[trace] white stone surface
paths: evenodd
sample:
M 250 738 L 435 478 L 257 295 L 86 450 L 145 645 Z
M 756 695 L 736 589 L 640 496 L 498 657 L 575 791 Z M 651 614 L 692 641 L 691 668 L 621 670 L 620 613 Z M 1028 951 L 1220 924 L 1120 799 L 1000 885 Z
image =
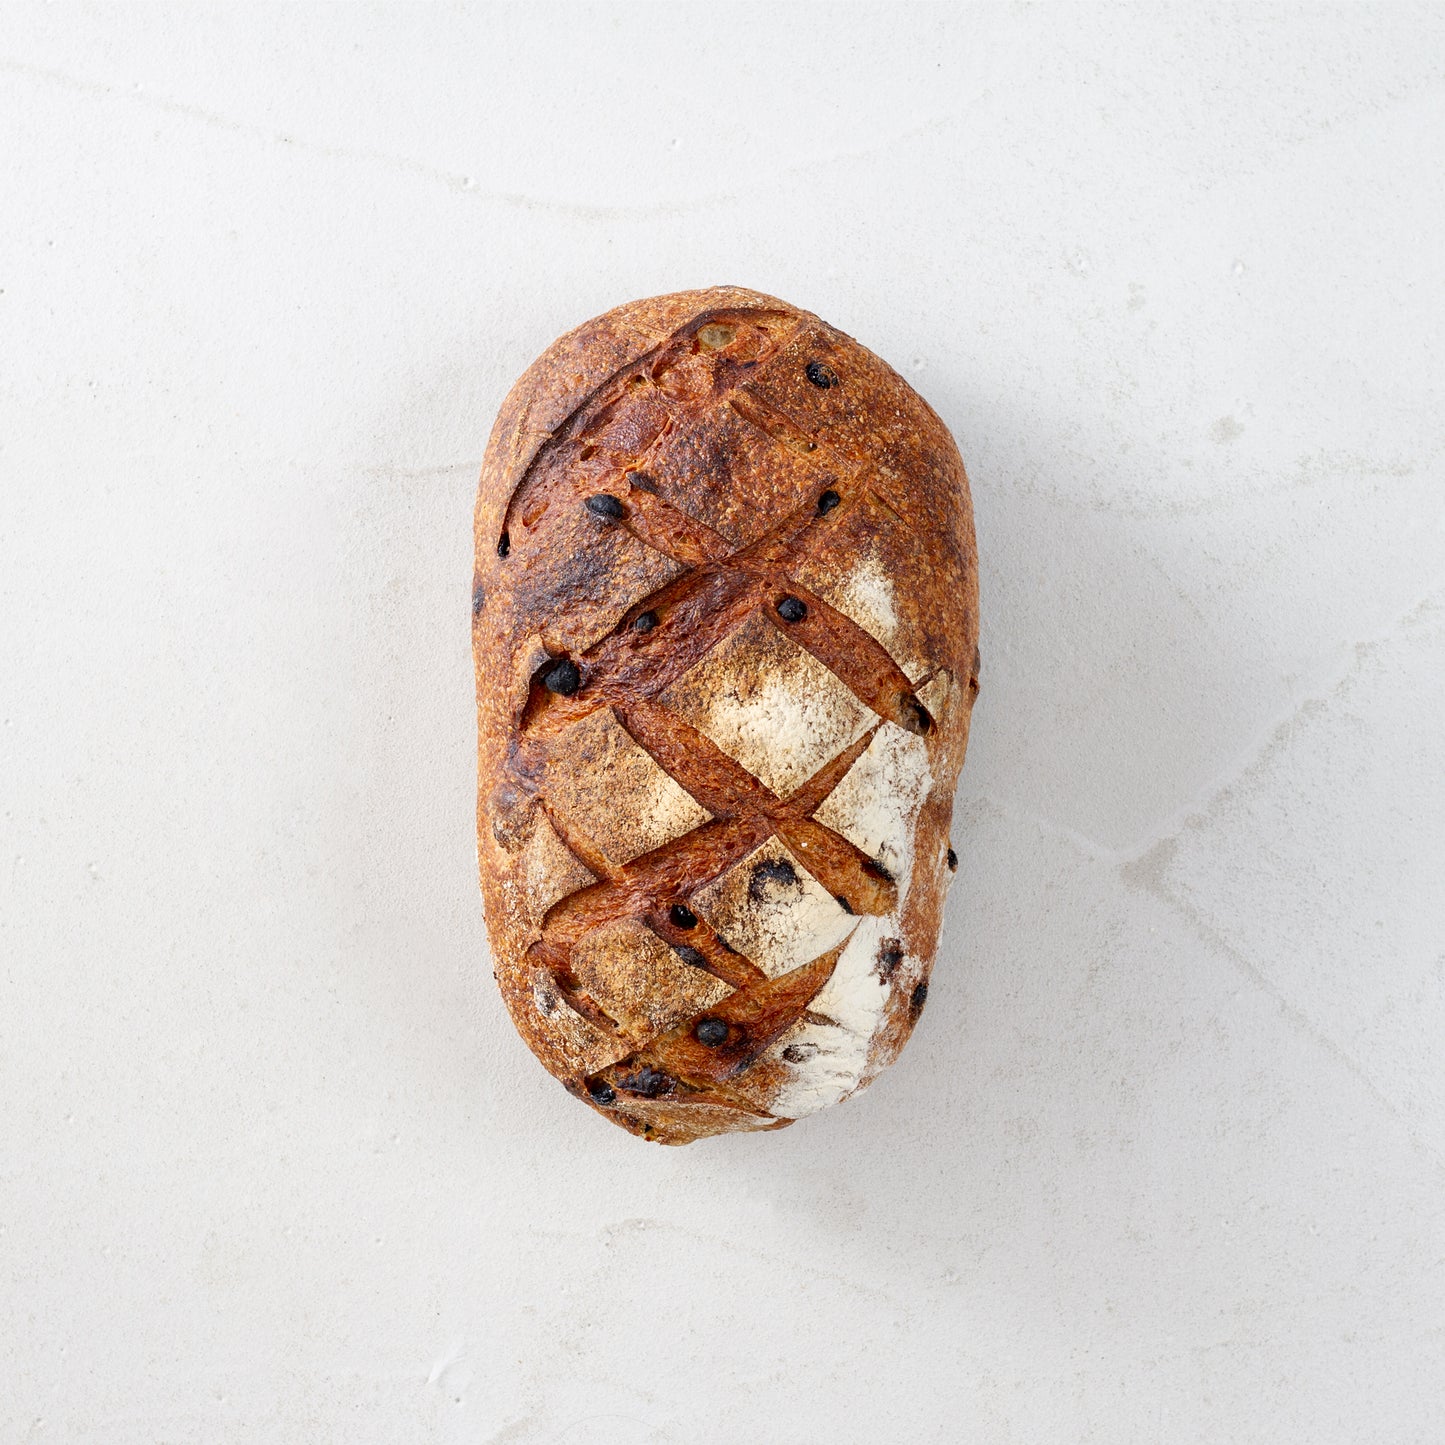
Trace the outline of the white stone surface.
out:
M 654 1445 L 658 1442 L 1433 1442 L 1445 1439 L 1445 244 L 1445 13 L 1438 8 L 1193 7 L 1007 8 L 7 9 L 0 24 L 0 1230 L 0 1437 L 7 1441 Z M 514 1036 L 492 989 L 473 872 L 473 726 L 467 638 L 472 488 L 488 426 L 508 383 L 556 333 L 628 297 L 728 280 L 810 306 L 903 369 L 954 428 L 972 472 L 983 566 L 983 689 L 954 831 L 961 862 L 927 1013 L 903 1061 L 863 1096 L 789 1130 L 662 1151 L 609 1129 L 550 1082 Z

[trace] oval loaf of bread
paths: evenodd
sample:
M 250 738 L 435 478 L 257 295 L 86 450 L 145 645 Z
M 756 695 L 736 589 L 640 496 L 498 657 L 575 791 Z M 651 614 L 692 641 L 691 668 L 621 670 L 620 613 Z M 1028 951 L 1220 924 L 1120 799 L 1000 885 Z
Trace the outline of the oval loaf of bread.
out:
M 977 567 L 966 473 L 946 426 L 904 380 L 869 351 L 808 313 L 753 291 L 724 287 L 634 301 L 559 338 L 521 378 L 504 403 L 487 447 L 476 514 L 473 631 L 478 707 L 480 876 L 497 981 L 517 1029 L 542 1062 L 578 1098 L 637 1135 L 670 1144 L 735 1130 L 774 1129 L 844 1098 L 872 1080 L 899 1053 L 923 1007 L 954 857 L 948 830 L 977 684 Z

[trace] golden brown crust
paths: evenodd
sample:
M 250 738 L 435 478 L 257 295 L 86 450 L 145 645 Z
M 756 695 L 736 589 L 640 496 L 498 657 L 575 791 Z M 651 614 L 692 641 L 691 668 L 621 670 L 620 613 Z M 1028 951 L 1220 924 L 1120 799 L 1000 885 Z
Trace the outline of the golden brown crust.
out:
M 977 571 L 966 476 L 947 428 L 909 386 L 874 355 L 808 313 L 738 287 L 638 300 L 558 339 L 513 387 L 492 429 L 477 501 L 473 625 L 479 723 L 479 866 L 498 984 L 523 1039 L 572 1092 L 633 1133 L 671 1143 L 736 1129 L 775 1128 L 868 1082 L 903 1046 L 924 1000 L 948 876 L 948 828 L 976 685 Z

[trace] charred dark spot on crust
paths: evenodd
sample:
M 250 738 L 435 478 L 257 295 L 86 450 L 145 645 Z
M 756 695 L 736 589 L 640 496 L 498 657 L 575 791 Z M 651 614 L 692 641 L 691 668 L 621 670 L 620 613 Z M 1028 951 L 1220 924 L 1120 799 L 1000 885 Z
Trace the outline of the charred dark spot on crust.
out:
M 481 583 L 476 583 L 474 587 L 472 598 L 472 610 L 473 616 L 480 615 L 485 606 L 486 599 L 485 590 Z
M 793 1064 L 801 1064 L 812 1058 L 818 1051 L 817 1046 L 810 1043 L 791 1044 L 782 1051 L 782 1058 L 786 1061 Z
M 613 1104 L 616 1099 L 616 1091 L 602 1079 L 593 1079 L 586 1082 L 587 1093 L 592 1100 L 599 1105 L 606 1106 Z
M 504 559 L 508 557 L 510 550 L 510 540 L 509 533 L 504 530 L 499 539 L 497 545 L 497 554 L 500 558 Z
M 625 510 L 619 498 L 607 493 L 600 493 L 587 498 L 584 504 L 593 515 L 606 520 L 615 521 L 621 520 L 625 515 Z
M 926 980 L 919 983 L 914 989 L 910 999 L 910 1010 L 915 1017 L 920 1014 L 927 1000 L 929 989 L 929 984 Z
M 799 886 L 799 880 L 793 864 L 786 858 L 763 859 L 752 867 L 748 885 L 748 895 L 751 901 L 758 903 L 766 902 L 770 885 L 786 888 Z
M 887 883 L 894 883 L 894 876 L 888 868 L 881 861 L 869 858 L 863 864 L 864 870 L 873 876 Z
M 782 598 L 777 604 L 778 615 L 786 622 L 795 623 L 804 619 L 807 614 L 807 607 L 801 600 L 793 596 L 789 595 Z
M 648 473 L 639 470 L 627 473 L 627 480 L 632 487 L 642 491 L 655 494 L 658 490 L 658 486 L 654 478 Z
M 571 659 L 563 658 L 552 662 L 545 666 L 540 675 L 540 681 L 547 690 L 563 696 L 573 696 L 581 686 L 581 674 L 575 663 Z
M 702 952 L 696 948 L 689 945 L 675 945 L 674 950 L 680 959 L 685 963 L 694 967 L 706 967 L 706 959 Z
M 697 1023 L 694 1030 L 695 1037 L 699 1043 L 707 1047 L 716 1047 L 725 1042 L 728 1036 L 728 1025 L 723 1020 L 716 1018 L 704 1018 Z
M 817 506 L 818 515 L 825 515 L 837 507 L 842 500 L 837 490 L 827 489 L 820 495 Z
M 672 904 L 669 910 L 669 919 L 673 926 L 682 929 L 690 929 L 696 927 L 698 920 L 694 912 L 683 904 Z
M 851 916 L 855 913 L 847 897 L 840 894 L 836 896 L 836 900 L 845 913 Z
M 647 633 L 654 629 L 658 623 L 657 613 L 649 610 L 642 613 L 634 620 L 632 625 L 634 630 L 640 633 Z
M 886 938 L 882 942 L 878 959 L 880 973 L 884 980 L 889 980 L 903 959 L 904 955 L 901 939 L 896 938 Z
M 956 871 L 958 866 L 958 857 L 954 848 L 950 846 L 947 850 L 946 859 L 950 871 Z
M 648 1099 L 662 1097 L 672 1092 L 676 1086 L 676 1081 L 669 1075 L 645 1065 L 635 1073 L 617 1079 L 618 1087 L 624 1091 Z
M 906 695 L 901 699 L 900 708 L 902 725 L 909 731 L 918 735 L 926 735 L 933 727 L 933 720 L 927 708 L 913 695 Z
M 805 372 L 808 381 L 813 385 L 821 389 L 827 389 L 838 385 L 839 379 L 833 369 L 824 363 L 817 361 L 811 361 L 806 365 Z

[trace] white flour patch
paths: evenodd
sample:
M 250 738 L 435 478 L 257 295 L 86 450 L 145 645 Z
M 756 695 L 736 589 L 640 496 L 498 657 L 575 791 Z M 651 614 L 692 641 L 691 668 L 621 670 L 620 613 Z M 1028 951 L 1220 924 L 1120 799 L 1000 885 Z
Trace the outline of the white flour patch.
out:
M 804 1023 L 788 1033 L 769 1054 L 792 1066 L 790 1077 L 770 1107 L 781 1116 L 801 1117 L 836 1103 L 856 1090 L 867 1076 L 869 1049 L 887 1008 L 891 990 L 876 966 L 883 939 L 901 936 L 901 921 L 914 871 L 913 828 L 932 780 L 924 741 L 888 723 L 815 816 L 890 868 L 898 884 L 898 910 L 886 916 L 860 919 L 830 979 L 809 1008 L 833 1021 L 829 1024 Z
M 837 831 L 871 857 L 883 863 L 899 882 L 900 906 L 913 870 L 913 822 L 931 783 L 927 747 L 923 739 L 890 723 L 881 727 L 867 750 L 815 813 L 816 820 Z
M 873 636 L 891 655 L 913 683 L 928 670 L 927 663 L 913 652 L 898 617 L 894 582 L 882 557 L 874 550 L 860 556 L 846 579 L 827 588 L 821 593 L 829 603 Z
M 861 557 L 847 579 L 838 590 L 835 605 L 890 650 L 894 645 L 899 624 L 895 605 L 893 584 L 877 552 L 870 552 Z
M 743 694 L 739 691 L 722 691 L 716 696 L 708 714 L 706 733 L 749 771 L 778 793 L 785 793 L 798 771 L 795 759 L 802 754 L 814 727 L 808 708 L 783 676 L 772 674 Z
M 595 877 L 563 844 L 545 815 L 539 811 L 535 819 L 532 834 L 518 861 L 517 874 L 522 885 L 523 915 L 529 928 L 536 928 L 549 907 L 564 896 L 593 882 Z M 509 879 L 506 886 L 514 887 Z
M 649 850 L 700 827 L 711 816 L 673 778 L 654 764 L 656 775 L 650 786 L 647 804 L 641 810 Z
M 869 727 L 874 716 L 826 666 L 781 633 L 756 612 L 740 629 L 662 693 L 658 701 L 690 723 L 777 794 L 786 796 Z
M 773 837 L 693 897 L 693 906 L 729 943 L 773 978 L 815 959 L 847 938 L 857 923 L 817 881 L 779 839 Z
M 573 726 L 560 740 L 556 756 L 547 764 L 546 789 L 549 803 L 563 819 L 615 863 L 625 863 L 704 823 L 710 815 L 625 732 L 610 709 L 603 709 Z M 619 799 L 629 800 L 626 806 L 619 806 Z
M 839 1102 L 858 1087 L 866 1068 L 870 1043 L 884 1012 L 890 989 L 874 968 L 881 940 L 898 927 L 895 915 L 860 919 L 831 977 L 810 1006 L 811 1011 L 834 1021 L 830 1024 L 804 1023 L 790 1032 L 774 1055 L 787 1062 L 799 1057 L 789 1079 L 772 1102 L 772 1112 L 784 1117 L 800 1118 Z

